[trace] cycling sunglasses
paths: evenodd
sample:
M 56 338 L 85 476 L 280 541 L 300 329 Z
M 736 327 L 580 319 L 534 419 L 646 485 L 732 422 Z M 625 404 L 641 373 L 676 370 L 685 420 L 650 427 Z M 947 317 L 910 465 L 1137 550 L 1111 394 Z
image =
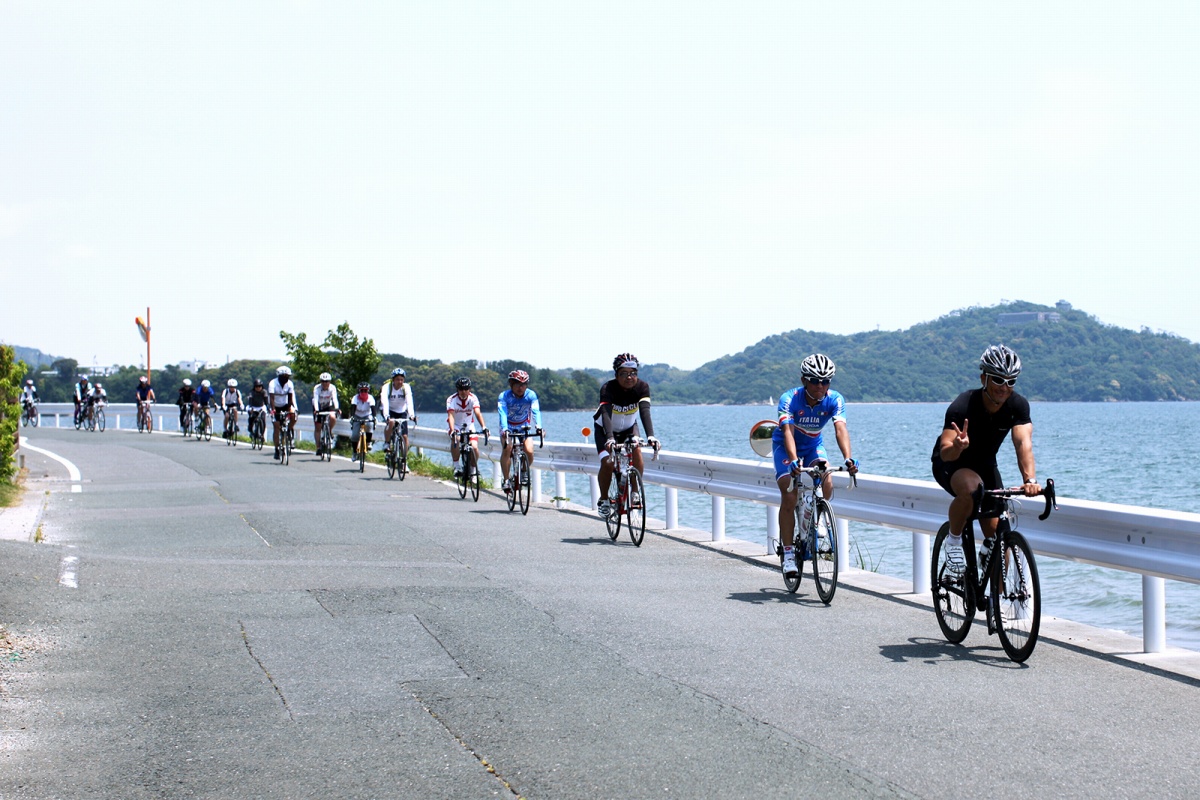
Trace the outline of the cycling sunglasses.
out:
M 810 378 L 805 378 L 806 382 L 811 384 L 827 386 L 831 384 L 831 379 L 827 378 L 818 378 L 808 377 Z
M 1007 379 L 996 376 L 989 373 L 985 373 L 992 383 L 998 386 L 1006 386 L 1010 387 L 1014 386 L 1017 381 L 1017 377 Z

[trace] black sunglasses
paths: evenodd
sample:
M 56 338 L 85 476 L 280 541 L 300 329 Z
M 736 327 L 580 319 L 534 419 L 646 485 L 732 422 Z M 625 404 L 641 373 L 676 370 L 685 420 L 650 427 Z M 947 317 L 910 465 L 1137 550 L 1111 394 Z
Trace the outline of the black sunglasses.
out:
M 998 386 L 1007 386 L 1011 387 L 1015 385 L 1017 378 L 1012 378 L 1006 379 L 990 374 L 986 374 L 992 383 Z
M 805 379 L 808 383 L 812 384 L 817 385 L 817 384 L 826 386 L 830 385 L 831 381 L 829 378 L 816 378 L 810 377 Z

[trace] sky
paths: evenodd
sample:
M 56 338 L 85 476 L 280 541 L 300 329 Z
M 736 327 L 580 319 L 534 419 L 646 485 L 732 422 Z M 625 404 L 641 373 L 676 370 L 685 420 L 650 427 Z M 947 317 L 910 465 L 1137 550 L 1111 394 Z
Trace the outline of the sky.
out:
M 837 333 L 906 328 L 959 309 L 1019 299 L 1049 305 L 1064 299 L 1108 325 L 1166 331 L 1200 343 L 1195 297 L 1200 251 L 1200 4 L 1193 2 L 650 2 L 93 2 L 0 2 L 0 341 L 100 365 L 144 363 L 145 349 L 133 321 L 150 307 L 154 367 L 189 359 L 283 358 L 282 329 L 318 341 L 343 321 L 383 352 L 443 361 L 517 359 L 552 368 L 607 367 L 618 351 L 688 369 L 796 328 Z

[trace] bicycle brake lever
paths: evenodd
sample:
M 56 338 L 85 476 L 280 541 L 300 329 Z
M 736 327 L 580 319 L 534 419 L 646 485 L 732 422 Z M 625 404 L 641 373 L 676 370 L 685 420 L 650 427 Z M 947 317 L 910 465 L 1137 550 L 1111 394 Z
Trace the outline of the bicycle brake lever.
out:
M 1046 485 L 1043 489 L 1042 493 L 1045 498 L 1046 503 L 1044 512 L 1038 516 L 1039 521 L 1047 519 L 1050 514 L 1052 509 L 1057 511 L 1056 496 L 1053 479 L 1047 479 Z

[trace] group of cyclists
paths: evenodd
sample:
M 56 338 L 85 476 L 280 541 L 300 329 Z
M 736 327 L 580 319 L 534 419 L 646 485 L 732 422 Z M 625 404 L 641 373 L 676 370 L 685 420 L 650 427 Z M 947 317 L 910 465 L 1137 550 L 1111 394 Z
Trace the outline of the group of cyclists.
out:
M 1036 475 L 1029 402 L 1013 389 L 1023 366 L 1017 354 L 1005 344 L 989 346 L 979 358 L 980 386 L 962 393 L 950 404 L 931 457 L 933 478 L 953 497 L 949 510 L 950 533 L 946 549 L 949 569 L 961 571 L 965 565 L 960 536 L 974 505 L 977 491 L 1003 488 L 995 455 L 1010 433 L 1022 479 L 1021 493 L 1032 497 L 1042 493 Z M 782 393 L 777 405 L 778 424 L 772 436 L 775 475 L 780 494 L 779 531 L 783 554 L 781 568 L 787 578 L 798 572 L 794 542 L 800 470 L 828 460 L 821 432 L 830 423 L 847 472 L 857 474 L 860 462 L 853 457 L 844 396 L 830 386 L 837 370 L 832 359 L 816 352 L 801 361 L 801 384 Z M 657 451 L 661 445 L 654 434 L 649 385 L 639 377 L 640 362 L 632 353 L 621 353 L 613 361 L 614 377 L 601 386 L 595 421 L 595 445 L 600 461 L 598 514 L 607 518 L 612 511 L 608 498 L 613 472 L 611 454 L 616 445 L 629 441 L 639 442 L 642 428 L 648 444 Z M 196 388 L 185 378 L 176 398 L 182 429 L 188 414 L 199 415 L 219 409 L 225 413 L 225 437 L 236 431 L 240 412 L 272 416 L 275 457 L 278 461 L 284 433 L 291 434 L 297 415 L 296 391 L 290 367 L 280 366 L 268 386 L 259 378 L 245 397 L 231 378 L 219 396 L 207 379 Z M 378 416 L 386 420 L 386 443 L 398 424 L 407 450 L 410 423 L 419 420 L 404 368 L 396 368 L 375 397 L 368 382 L 360 382 L 349 405 L 352 439 Z M 497 399 L 502 448 L 501 471 L 507 477 L 515 440 L 521 438 L 528 464 L 534 463 L 533 438 L 512 436 L 516 431 L 543 433 L 539 398 L 526 371 L 518 369 L 508 374 L 508 387 Z M 456 379 L 455 392 L 446 399 L 446 421 L 453 461 L 459 463 L 457 432 L 465 429 L 478 462 L 478 434 L 489 432 L 469 376 Z M 329 372 L 322 372 L 311 393 L 315 431 L 326 425 L 331 434 L 340 412 L 337 389 Z M 82 374 L 74 387 L 75 416 L 78 422 L 108 400 L 103 385 Z M 142 414 L 156 399 L 147 377 L 141 376 L 134 396 Z M 19 397 L 25 410 L 36 409 L 38 394 L 32 380 L 26 380 Z M 995 533 L 997 520 L 981 520 L 985 549 Z M 820 488 L 825 499 L 833 498 L 832 478 L 827 474 Z M 644 470 L 640 446 L 633 452 L 633 467 Z M 506 493 L 513 490 L 506 477 L 502 488 Z

